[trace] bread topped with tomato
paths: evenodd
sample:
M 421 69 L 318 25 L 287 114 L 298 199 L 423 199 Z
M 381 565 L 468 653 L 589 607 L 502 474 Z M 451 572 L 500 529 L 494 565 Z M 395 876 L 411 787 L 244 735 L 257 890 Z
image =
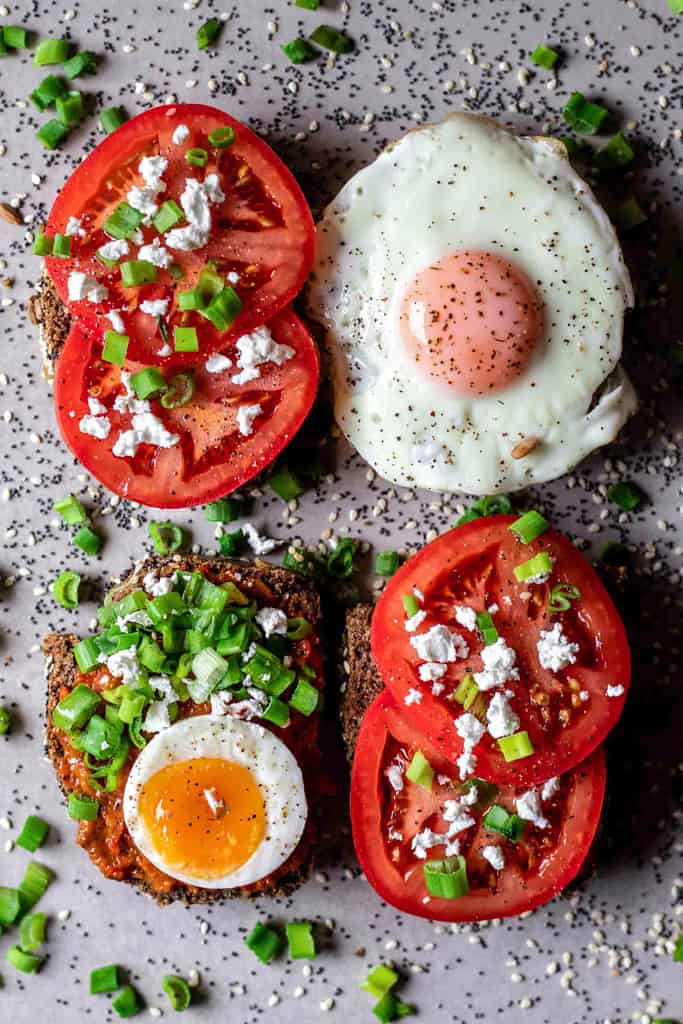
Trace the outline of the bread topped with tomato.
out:
M 50 634 L 43 643 L 47 662 L 47 749 L 71 817 L 78 820 L 78 842 L 105 877 L 133 884 L 163 904 L 175 900 L 206 902 L 237 896 L 285 895 L 307 878 L 318 833 L 317 807 L 324 784 L 319 737 L 320 708 L 323 685 L 319 598 L 309 580 L 261 560 L 251 564 L 218 557 L 173 556 L 144 559 L 110 592 L 98 614 L 100 631 L 83 639 L 67 634 Z

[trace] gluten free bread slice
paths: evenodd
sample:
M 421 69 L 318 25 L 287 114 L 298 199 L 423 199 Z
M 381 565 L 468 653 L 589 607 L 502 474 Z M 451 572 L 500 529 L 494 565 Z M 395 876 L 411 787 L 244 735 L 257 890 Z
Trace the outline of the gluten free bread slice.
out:
M 135 850 L 124 826 L 120 809 L 120 794 L 103 794 L 99 816 L 95 821 L 78 823 L 78 841 L 106 875 L 133 885 L 163 904 L 179 899 L 189 903 L 208 903 L 238 896 L 286 896 L 308 878 L 318 830 L 317 807 L 321 777 L 319 745 L 306 753 L 306 763 L 301 763 L 309 806 L 309 814 L 305 832 L 293 856 L 264 882 L 241 889 L 209 890 L 183 884 L 160 872 Z M 313 638 L 320 636 L 320 600 L 310 581 L 281 567 L 260 561 L 245 563 L 220 557 L 172 556 L 167 558 L 150 557 L 136 564 L 131 572 L 112 592 L 116 600 L 141 587 L 144 576 L 150 572 L 162 577 L 181 571 L 204 570 L 217 582 L 233 581 L 248 592 L 254 588 L 270 595 L 267 600 L 291 617 L 303 616 L 314 626 Z M 52 725 L 52 714 L 57 703 L 74 685 L 78 672 L 72 649 L 79 638 L 71 634 L 52 633 L 44 639 L 47 682 L 47 751 L 65 798 L 73 790 L 87 790 L 87 770 L 80 760 L 73 758 L 66 735 Z M 106 848 L 106 856 L 98 856 Z
M 344 743 L 348 761 L 352 761 L 359 730 L 363 716 L 374 699 L 383 690 L 383 683 L 372 657 L 370 639 L 370 629 L 373 606 L 368 604 L 360 604 L 347 612 L 344 641 L 343 660 L 343 691 L 341 701 L 341 717 Z

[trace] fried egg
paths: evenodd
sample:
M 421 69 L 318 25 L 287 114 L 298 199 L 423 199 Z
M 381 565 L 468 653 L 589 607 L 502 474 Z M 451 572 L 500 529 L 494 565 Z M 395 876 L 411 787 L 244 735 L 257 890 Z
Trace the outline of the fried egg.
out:
M 227 889 L 249 885 L 271 874 L 289 858 L 301 839 L 307 819 L 307 803 L 301 770 L 293 754 L 279 738 L 259 725 L 234 718 L 205 715 L 182 719 L 154 737 L 137 756 L 126 783 L 123 801 L 124 820 L 135 845 L 160 870 L 179 881 L 207 889 Z
M 638 405 L 634 390 L 620 364 L 624 311 L 634 303 L 631 283 L 613 227 L 586 183 L 573 171 L 562 143 L 551 139 L 518 137 L 491 121 L 470 114 L 455 114 L 441 123 L 411 131 L 350 180 L 327 209 L 318 228 L 317 257 L 308 297 L 310 314 L 325 326 L 332 367 L 336 419 L 344 434 L 379 474 L 395 484 L 478 494 L 509 491 L 560 476 L 597 447 L 611 441 Z

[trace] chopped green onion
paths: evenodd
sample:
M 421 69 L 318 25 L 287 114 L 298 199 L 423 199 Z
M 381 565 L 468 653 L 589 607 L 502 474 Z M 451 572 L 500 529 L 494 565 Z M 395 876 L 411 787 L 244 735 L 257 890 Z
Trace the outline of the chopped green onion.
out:
M 524 582 L 533 578 L 546 576 L 552 572 L 554 562 L 548 553 L 544 551 L 539 553 L 520 565 L 514 567 L 513 572 L 516 579 L 520 582 Z
M 121 989 L 112 1001 L 111 1006 L 114 1011 L 122 1018 L 127 1018 L 135 1015 L 141 1010 L 141 1004 L 138 996 L 135 990 L 132 986 L 128 985 Z
M 470 709 L 479 695 L 479 689 L 473 677 L 470 673 L 466 673 L 456 689 L 454 695 L 454 699 L 466 710 Z
M 423 866 L 424 881 L 428 892 L 434 897 L 444 899 L 455 899 L 460 898 L 469 892 L 466 863 L 465 858 L 461 856 L 454 856 L 438 860 L 429 860 Z
M 186 217 L 183 211 L 174 200 L 166 200 L 160 207 L 153 221 L 153 225 L 159 233 L 166 233 Z
M 265 964 L 269 964 L 280 951 L 282 947 L 282 940 L 279 934 L 273 929 L 259 922 L 245 940 L 246 946 Z
M 67 258 L 71 255 L 71 237 L 56 232 L 53 239 L 53 244 L 52 255 L 56 257 Z
M 29 44 L 29 34 L 27 30 L 21 27 L 15 26 L 5 26 L 2 30 L 2 37 L 5 45 L 13 49 L 19 49 L 28 48 Z
M 174 329 L 174 346 L 176 351 L 181 352 L 197 352 L 199 349 L 199 344 L 196 327 L 182 327 L 176 326 Z
M 58 118 L 62 123 L 68 127 L 72 127 L 79 123 L 83 116 L 84 112 L 83 97 L 79 91 L 70 91 L 64 96 L 58 97 L 56 101 L 56 109 Z
M 190 166 L 205 167 L 208 161 L 208 154 L 205 149 L 198 147 L 193 147 L 195 148 L 188 149 L 185 154 L 185 160 Z
M 307 679 L 301 678 L 297 681 L 296 686 L 289 700 L 290 707 L 307 717 L 316 710 L 319 700 L 319 692 Z
M 84 74 L 94 73 L 97 68 L 98 58 L 96 54 L 90 51 L 83 51 L 76 54 L 63 64 L 63 72 L 70 81 Z
M 85 673 L 88 672 L 98 664 L 99 650 L 93 638 L 89 637 L 79 642 L 73 649 L 74 656 L 81 671 Z
M 68 794 L 67 809 L 68 815 L 71 819 L 89 821 L 95 820 L 99 814 L 99 800 L 80 793 L 71 792 Z
M 377 553 L 375 561 L 375 573 L 380 576 L 385 577 L 393 576 L 399 567 L 400 559 L 398 552 L 390 550 Z
M 90 976 L 90 995 L 113 992 L 118 989 L 120 984 L 119 977 L 119 970 L 117 965 L 107 965 L 100 968 L 92 969 Z
M 385 965 L 379 965 L 370 972 L 360 987 L 365 991 L 369 992 L 373 997 L 380 999 L 396 985 L 399 980 L 399 976 L 397 972 L 391 968 Z
M 100 550 L 104 542 L 103 538 L 88 525 L 83 525 L 73 537 L 73 543 L 83 551 L 86 555 L 96 555 Z
M 6 735 L 10 732 L 11 724 L 11 716 L 9 711 L 4 707 L 0 705 L 0 736 Z
M 570 607 L 571 601 L 578 600 L 581 596 L 580 590 L 575 585 L 566 583 L 561 583 L 552 588 L 549 595 L 547 606 L 548 611 L 552 614 L 567 611 Z
M 242 300 L 231 286 L 226 286 L 211 302 L 206 308 L 201 311 L 214 325 L 218 331 L 225 331 L 230 327 L 242 309 Z
M 375 1005 L 372 1012 L 380 1022 L 380 1024 L 388 1024 L 397 1020 L 403 1019 L 415 1013 L 415 1008 L 411 1005 L 405 1003 L 401 1000 L 392 992 L 387 992 Z
M 126 334 L 121 334 L 112 330 L 106 330 L 104 343 L 102 353 L 102 360 L 120 366 L 124 365 L 130 338 Z
M 68 129 L 60 120 L 50 120 L 37 131 L 36 136 L 43 144 L 46 148 L 52 150 L 58 147 L 68 134 Z
M 171 522 L 151 522 L 148 526 L 148 532 L 156 552 L 161 555 L 165 555 L 179 550 L 182 546 L 184 542 L 184 530 L 179 526 Z
M 38 87 L 31 93 L 30 98 L 39 111 L 43 112 L 55 103 L 58 98 L 65 95 L 68 91 L 68 87 L 63 80 L 51 74 L 45 77 Z
M 683 0 L 667 0 L 668 5 L 673 14 L 678 14 L 683 13 Z
M 286 633 L 286 638 L 291 641 L 301 640 L 312 633 L 313 628 L 309 621 L 303 617 L 299 617 L 289 618 Z
M 555 50 L 543 44 L 539 44 L 531 54 L 530 59 L 536 65 L 548 70 L 552 70 L 559 59 L 559 53 Z
M 510 762 L 530 756 L 534 753 L 534 748 L 526 731 L 521 731 L 517 733 L 498 739 L 498 744 L 506 762 Z
M 219 546 L 223 555 L 232 556 L 239 554 L 243 549 L 246 542 L 244 532 L 240 529 L 222 535 L 219 539 Z
M 635 197 L 630 197 L 616 208 L 613 212 L 613 216 L 617 226 L 624 230 L 630 230 L 642 224 L 647 220 L 647 216 L 642 209 Z
M 167 409 L 172 409 L 181 407 L 188 403 L 192 398 L 194 394 L 194 378 L 191 371 L 185 371 L 177 374 L 170 378 L 167 384 L 167 389 L 162 395 L 160 400 L 163 407 Z
M 319 0 L 295 0 L 295 6 L 301 8 L 309 10 L 317 10 L 319 6 Z
M 305 488 L 302 485 L 298 477 L 289 469 L 283 468 L 271 474 L 267 481 L 268 486 L 281 498 L 286 501 L 294 500 L 304 493 Z
M 203 309 L 205 306 L 204 297 L 199 287 L 178 293 L 178 309 L 183 312 Z
M 138 399 L 143 400 L 157 396 L 166 389 L 166 382 L 164 376 L 157 367 L 152 366 L 143 368 L 143 369 L 131 375 L 130 379 L 130 383 Z
M 78 738 L 79 746 L 87 753 L 99 760 L 105 760 L 117 751 L 121 733 L 119 723 L 115 724 L 98 714 L 94 714 L 90 719 L 85 730 Z
M 188 982 L 184 979 L 176 975 L 166 975 L 162 981 L 162 989 L 168 997 L 172 1007 L 175 1011 L 182 1012 L 190 1006 L 191 998 L 191 991 Z
M 611 486 L 607 491 L 607 496 L 609 500 L 613 502 L 624 511 L 632 511 L 639 507 L 643 501 L 645 496 L 641 489 L 634 482 L 626 481 L 622 481 Z
M 196 36 L 197 45 L 200 50 L 206 50 L 216 39 L 221 31 L 222 24 L 219 19 L 214 17 L 205 22 L 197 31 Z
M 112 107 L 102 111 L 99 118 L 101 127 L 106 134 L 111 134 L 121 126 L 128 118 L 124 110 L 120 107 Z
M 525 543 L 529 543 L 541 535 L 550 528 L 550 523 L 539 513 L 534 510 L 530 510 L 523 515 L 510 525 L 510 530 L 521 540 Z
M 680 933 L 677 937 L 675 944 L 673 953 L 672 958 L 674 962 L 683 963 L 683 933 Z
M 224 676 L 228 668 L 227 662 L 215 651 L 210 648 L 206 648 L 195 655 L 192 664 L 192 670 L 199 684 L 209 688 L 209 693 Z
M 86 521 L 87 517 L 86 511 L 79 499 L 72 495 L 68 496 L 55 502 L 53 506 L 54 511 L 58 514 L 67 525 L 76 525 Z
M 19 890 L 3 886 L 0 886 L 0 926 L 7 927 L 13 925 L 20 913 L 21 909 Z
M 39 256 L 44 256 L 52 254 L 53 244 L 53 239 L 49 236 L 39 229 L 37 232 L 32 249 L 32 254 Z
M 594 156 L 594 164 L 600 171 L 607 172 L 622 168 L 630 164 L 635 156 L 635 151 L 621 131 L 611 138 L 604 146 L 597 150 Z
M 487 610 L 476 613 L 476 619 L 478 628 L 481 634 L 485 647 L 495 643 L 499 635 L 491 615 Z
M 125 288 L 137 287 L 146 284 L 153 283 L 157 280 L 158 272 L 158 268 L 153 264 L 148 261 L 136 259 L 122 262 L 120 266 L 121 284 Z
M 31 974 L 37 972 L 40 968 L 43 962 L 43 957 L 33 953 L 24 951 L 18 946 L 11 946 L 7 952 L 7 962 L 16 969 L 24 973 Z
M 84 727 L 95 712 L 101 701 L 100 695 L 84 684 L 80 683 L 56 705 L 53 714 L 53 722 L 56 727 L 64 731 L 70 732 Z
M 31 814 L 26 820 L 22 829 L 16 840 L 16 844 L 29 852 L 33 853 L 43 845 L 49 832 L 49 825 L 41 818 Z
M 290 714 L 288 705 L 275 696 L 271 696 L 268 705 L 262 714 L 262 718 L 281 728 L 286 728 L 289 724 L 290 718 Z
M 319 51 L 314 47 L 305 39 L 298 38 L 282 45 L 281 49 L 285 55 L 292 64 L 301 64 L 316 59 L 319 55 Z
M 509 498 L 504 495 L 494 495 L 490 496 L 485 496 L 477 500 L 463 516 L 462 515 L 455 525 L 461 525 L 474 520 L 483 516 L 488 516 L 500 514 L 509 514 L 512 510 L 512 504 Z
M 350 538 L 342 538 L 337 541 L 337 544 L 333 551 L 328 554 L 326 562 L 326 570 L 329 575 L 336 578 L 347 578 L 352 574 L 354 566 L 354 558 L 356 550 L 356 541 Z
M 45 942 L 47 917 L 45 913 L 39 912 L 27 915 L 23 918 L 20 924 L 20 946 L 24 952 L 31 952 L 36 950 Z
M 593 135 L 597 133 L 608 116 L 608 110 L 600 105 L 590 102 L 579 92 L 574 92 L 570 97 L 562 112 L 566 122 L 572 129 L 580 134 Z
M 233 499 L 227 498 L 222 498 L 210 503 L 205 506 L 205 515 L 208 522 L 227 523 L 234 521 L 238 516 L 238 509 L 237 504 Z
M 417 750 L 413 756 L 405 772 L 406 777 L 412 782 L 427 790 L 431 791 L 433 783 L 434 772 L 430 763 L 420 750 Z
M 504 807 L 494 804 L 489 809 L 483 819 L 483 825 L 488 829 L 502 835 L 513 842 L 517 842 L 521 837 L 525 829 L 525 823 L 517 814 L 508 812 Z
M 64 39 L 47 39 L 40 42 L 35 52 L 33 61 L 34 65 L 39 66 L 58 64 L 65 62 L 69 54 L 70 44 L 68 40 Z
M 314 43 L 337 54 L 345 54 L 351 52 L 354 47 L 353 41 L 336 29 L 325 25 L 321 25 L 310 35 L 310 40 Z
M 52 591 L 57 602 L 65 608 L 71 610 L 75 609 L 79 603 L 79 592 L 82 579 L 80 575 L 72 571 L 64 571 L 55 579 L 52 585 Z
M 236 137 L 234 129 L 230 126 L 223 126 L 209 133 L 208 140 L 211 145 L 216 148 L 224 148 L 234 143 Z
M 309 922 L 294 922 L 286 924 L 286 934 L 289 950 L 289 955 L 291 959 L 314 959 L 316 955 L 316 950 L 312 924 Z
M 498 787 L 494 784 L 482 779 L 478 777 L 471 777 L 463 783 L 460 788 L 463 793 L 468 793 L 474 786 L 477 790 L 477 797 L 476 806 L 481 806 L 489 802 L 494 799 L 498 792 Z
M 125 202 L 121 202 L 116 208 L 111 216 L 104 222 L 103 229 L 106 234 L 111 237 L 117 239 L 129 239 L 141 225 L 143 220 L 143 215 Z
M 414 594 L 405 594 L 402 598 L 403 607 L 407 618 L 411 618 L 415 616 L 420 609 L 418 601 Z
M 18 887 L 22 910 L 25 914 L 36 905 L 43 896 L 54 876 L 50 869 L 35 861 L 30 861 L 27 867 L 23 878 Z

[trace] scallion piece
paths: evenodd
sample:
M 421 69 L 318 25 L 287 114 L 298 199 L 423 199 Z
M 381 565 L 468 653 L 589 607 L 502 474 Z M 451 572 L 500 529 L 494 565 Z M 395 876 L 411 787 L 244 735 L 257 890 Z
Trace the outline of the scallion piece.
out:
M 497 742 L 506 762 L 510 762 L 530 756 L 534 753 L 534 748 L 526 731 L 521 731 L 512 735 L 500 738 Z
M 56 727 L 68 732 L 83 728 L 95 712 L 101 701 L 100 695 L 84 684 L 80 683 L 56 705 L 53 714 L 53 722 Z M 79 645 L 74 650 L 75 655 Z M 97 664 L 97 657 L 94 663 Z
M 211 145 L 216 148 L 224 148 L 234 143 L 236 137 L 234 129 L 230 126 L 222 126 L 209 133 L 208 140 Z
M 54 511 L 58 514 L 67 525 L 76 525 L 86 521 L 87 517 L 86 511 L 79 499 L 72 495 L 68 496 L 55 502 L 53 506 Z
M 600 105 L 590 102 L 579 92 L 574 92 L 570 97 L 562 112 L 566 123 L 575 131 L 580 134 L 592 135 L 597 134 L 608 116 L 608 110 Z
M 132 986 L 128 985 L 121 989 L 111 1002 L 112 1009 L 122 1018 L 127 1018 L 135 1015 L 141 1010 L 141 1003 L 137 993 Z
M 166 975 L 162 981 L 162 989 L 168 997 L 173 1010 L 180 1012 L 188 1008 L 191 1002 L 191 990 L 187 981 L 181 977 L 174 975 Z
M 37 950 L 45 942 L 46 934 L 46 926 L 47 918 L 45 913 L 39 912 L 29 914 L 22 919 L 20 925 L 20 946 L 24 952 L 31 952 Z
M 68 570 L 61 573 L 54 581 L 52 585 L 52 590 L 55 598 L 60 605 L 69 610 L 75 609 L 79 603 L 79 592 L 82 579 L 80 574 Z
M 70 128 L 78 124 L 82 118 L 84 113 L 83 98 L 81 93 L 77 91 L 70 91 L 64 96 L 58 97 L 56 101 L 56 108 L 58 119 L 65 125 Z
M 53 240 L 53 246 L 52 255 L 61 258 L 68 258 L 71 254 L 71 237 L 65 235 L 60 233 L 55 233 Z
M 354 560 L 357 546 L 356 541 L 350 538 L 342 538 L 337 541 L 337 546 L 327 555 L 326 567 L 327 573 L 331 576 L 337 578 L 347 578 L 352 574 L 354 566 Z
M 268 486 L 281 498 L 286 501 L 294 500 L 304 493 L 305 489 L 299 479 L 292 471 L 285 467 L 271 474 L 267 481 Z
M 67 807 L 67 812 L 69 817 L 74 820 L 85 821 L 90 821 L 94 820 L 98 817 L 100 805 L 98 800 L 87 795 L 74 792 L 70 792 L 68 796 Z
M 517 842 L 523 834 L 526 826 L 524 820 L 520 818 L 517 814 L 508 812 L 505 808 L 500 805 L 494 804 L 489 809 L 483 819 L 483 825 L 488 829 L 502 835 L 506 838 L 513 842 Z
M 81 51 L 63 63 L 63 72 L 68 79 L 72 80 L 84 74 L 94 73 L 97 68 L 98 58 L 96 54 L 90 51 Z
M 103 229 L 106 234 L 111 237 L 117 239 L 129 239 L 141 225 L 143 220 L 143 215 L 125 202 L 121 202 L 117 207 L 109 218 L 104 222 Z
M 0 706 L 0 736 L 6 735 L 10 732 L 11 726 L 11 716 L 7 708 Z
M 67 85 L 59 78 L 54 75 L 48 75 L 30 95 L 30 99 L 39 111 L 43 112 L 55 103 L 58 98 L 65 95 L 68 91 Z
M 158 272 L 158 268 L 153 264 L 148 261 L 136 259 L 122 262 L 120 266 L 121 283 L 124 288 L 138 287 L 145 284 L 153 283 L 157 280 Z
M 76 645 L 73 650 L 74 656 L 79 667 L 82 672 L 86 673 L 90 671 L 97 665 L 100 651 L 92 637 L 88 637 Z
M 269 964 L 281 950 L 282 946 L 282 940 L 280 935 L 273 929 L 259 922 L 255 926 L 252 931 L 245 939 L 245 945 L 265 964 Z
M 504 495 L 493 495 L 480 498 L 462 515 L 455 525 L 461 525 L 483 516 L 488 516 L 500 514 L 507 514 L 512 512 L 512 504 L 509 498 Z
M 625 511 L 633 511 L 641 505 L 645 496 L 643 492 L 638 485 L 631 481 L 622 481 L 610 486 L 607 491 L 607 496 L 609 500 L 613 502 L 620 508 Z
M 182 547 L 185 538 L 183 529 L 176 524 L 167 521 L 165 522 L 151 522 L 148 526 L 148 532 L 156 552 L 161 555 L 165 555 L 177 551 Z
M 185 218 L 184 212 L 174 200 L 166 200 L 160 207 L 153 221 L 153 225 L 160 234 L 167 232 Z
M 199 349 L 199 342 L 196 328 L 192 327 L 184 327 L 176 326 L 174 329 L 174 347 L 177 352 L 197 352 Z
M 640 206 L 636 198 L 632 196 L 618 206 L 613 212 L 613 217 L 618 227 L 625 231 L 630 230 L 642 224 L 647 220 L 647 216 Z
M 90 994 L 96 994 L 107 993 L 115 991 L 119 988 L 120 983 L 119 976 L 119 970 L 117 965 L 107 965 L 100 968 L 92 969 L 90 976 Z
M 281 49 L 290 62 L 295 65 L 305 63 L 316 59 L 319 55 L 319 50 L 312 46 L 307 39 L 297 38 L 282 45 Z
M 4 26 L 2 30 L 2 37 L 5 45 L 13 49 L 23 49 L 29 47 L 29 34 L 27 30 L 18 26 Z
M 195 655 L 192 664 L 192 670 L 199 685 L 207 690 L 207 695 L 224 676 L 228 668 L 228 662 L 215 651 L 210 648 L 205 648 Z
M 67 59 L 69 55 L 70 44 L 68 40 L 64 39 L 46 39 L 39 43 L 35 51 L 33 63 L 37 66 L 43 66 L 64 63 Z
M 233 499 L 227 498 L 222 498 L 210 503 L 205 506 L 205 514 L 207 521 L 212 522 L 225 523 L 229 523 L 238 518 L 238 509 L 237 504 Z
M 206 22 L 197 30 L 196 37 L 197 45 L 200 50 L 205 50 L 216 40 L 220 32 L 222 25 L 220 19 L 213 17 Z
M 380 999 L 388 992 L 395 987 L 399 980 L 399 976 L 397 972 L 391 968 L 382 964 L 373 969 L 368 975 L 360 987 L 365 991 L 369 992 L 373 997 Z
M 683 932 L 677 936 L 674 947 L 672 958 L 675 962 L 679 963 L 683 963 Z
M 30 974 L 35 973 L 39 970 L 43 963 L 43 957 L 33 953 L 25 951 L 18 946 L 11 946 L 7 952 L 7 962 L 16 969 L 24 973 Z
M 289 725 L 290 717 L 289 706 L 277 697 L 271 696 L 268 704 L 262 714 L 263 719 L 281 728 L 285 728 Z
M 553 587 L 549 595 L 547 606 L 548 611 L 552 614 L 563 612 L 569 609 L 572 601 L 580 599 L 581 595 L 580 590 L 575 585 L 567 583 L 560 583 Z
M 392 577 L 398 569 L 400 562 L 400 557 L 397 551 L 390 550 L 377 553 L 375 561 L 375 573 L 380 576 L 385 577 Z
M 157 367 L 151 366 L 142 369 L 131 375 L 130 380 L 130 384 L 134 391 L 138 399 L 143 400 L 158 396 L 162 392 L 166 390 L 166 382 L 164 376 Z
M 420 609 L 419 603 L 415 595 L 411 593 L 403 595 L 402 600 L 403 607 L 407 618 L 411 618 L 415 616 Z
M 289 618 L 286 633 L 286 638 L 291 641 L 301 640 L 312 633 L 313 629 L 311 623 L 303 617 L 299 617 Z
M 412 782 L 429 791 L 431 791 L 433 783 L 434 772 L 430 763 L 420 750 L 417 750 L 413 756 L 405 772 L 406 777 Z
M 36 136 L 46 148 L 52 150 L 58 147 L 68 134 L 68 127 L 58 120 L 50 120 L 37 131 Z
M 454 694 L 454 698 L 466 711 L 470 709 L 476 700 L 479 694 L 479 689 L 473 677 L 470 673 L 466 673 L 456 689 Z
M 438 860 L 429 860 L 423 866 L 423 873 L 426 888 L 430 895 L 442 899 L 455 899 L 463 897 L 469 892 L 466 863 L 465 858 L 461 856 L 453 856 Z
M 601 172 L 610 172 L 624 167 L 630 164 L 635 156 L 635 151 L 621 131 L 611 138 L 604 146 L 597 150 L 594 156 L 594 164 Z
M 169 379 L 166 390 L 161 396 L 160 400 L 163 407 L 167 409 L 172 409 L 180 407 L 186 404 L 192 399 L 194 392 L 194 378 L 192 372 L 188 371 L 178 373 Z
M 124 365 L 130 338 L 125 334 L 121 334 L 112 330 L 106 330 L 102 354 L 102 360 L 120 366 Z
M 351 52 L 354 47 L 352 40 L 331 26 L 321 25 L 311 34 L 310 39 L 315 44 L 336 54 L 345 54 Z
M 103 545 L 104 541 L 102 537 L 88 525 L 83 525 L 73 537 L 73 543 L 83 551 L 86 555 L 96 555 L 100 550 Z
M 101 127 L 106 134 L 111 134 L 121 126 L 128 118 L 124 110 L 120 107 L 112 107 L 102 111 L 99 118 Z
M 295 6 L 301 8 L 309 10 L 317 10 L 319 6 L 319 0 L 295 0 Z
M 415 1010 L 413 1006 L 405 1003 L 401 1000 L 392 992 L 387 992 L 375 1005 L 372 1012 L 381 1024 L 388 1024 L 414 1014 Z
M 50 869 L 35 861 L 30 861 L 27 867 L 23 878 L 18 888 L 22 911 L 26 913 L 31 910 L 43 896 L 54 876 Z
M 532 63 L 545 69 L 549 70 L 553 69 L 559 59 L 559 53 L 555 50 L 543 44 L 539 44 L 530 55 Z
M 9 927 L 14 924 L 21 911 L 21 906 L 19 890 L 3 886 L 0 886 L 0 926 L 5 927 Z
M 205 167 L 208 161 L 208 154 L 205 149 L 198 147 L 194 147 L 187 150 L 185 154 L 185 160 L 190 166 Z
M 223 535 L 219 538 L 219 546 L 223 555 L 234 556 L 240 553 L 244 548 L 246 541 L 244 533 L 241 529 L 239 529 Z
M 32 254 L 39 256 L 44 256 L 52 254 L 53 243 L 53 239 L 49 236 L 39 229 L 37 232 L 32 249 Z
M 485 610 L 477 613 L 476 617 L 477 625 L 482 637 L 485 647 L 495 643 L 499 635 L 491 615 L 487 610 Z
M 286 934 L 289 950 L 289 955 L 291 959 L 314 959 L 316 955 L 316 949 L 312 923 L 308 922 L 293 922 L 286 925 Z
M 315 711 L 318 706 L 319 700 L 319 691 L 307 680 L 300 677 L 289 700 L 290 707 L 305 716 L 309 716 Z
M 512 523 L 509 528 L 519 539 L 525 543 L 529 543 L 541 535 L 549 529 L 550 525 L 548 521 L 539 513 L 534 510 L 530 510 Z
M 39 817 L 30 814 L 26 820 L 22 829 L 16 840 L 16 844 L 29 852 L 34 853 L 42 846 L 46 839 L 49 832 L 49 824 Z
M 683 0 L 667 0 L 668 5 L 673 14 L 679 14 L 683 13 Z M 657 1024 L 657 1022 L 654 1023 Z
M 225 331 L 230 327 L 242 309 L 242 300 L 231 286 L 225 286 L 206 308 L 201 310 L 202 314 L 211 321 L 218 331 Z
M 528 581 L 536 577 L 542 577 L 546 576 L 552 572 L 554 561 L 547 552 L 543 551 L 534 556 L 530 559 L 513 568 L 513 572 L 516 579 L 520 582 Z

